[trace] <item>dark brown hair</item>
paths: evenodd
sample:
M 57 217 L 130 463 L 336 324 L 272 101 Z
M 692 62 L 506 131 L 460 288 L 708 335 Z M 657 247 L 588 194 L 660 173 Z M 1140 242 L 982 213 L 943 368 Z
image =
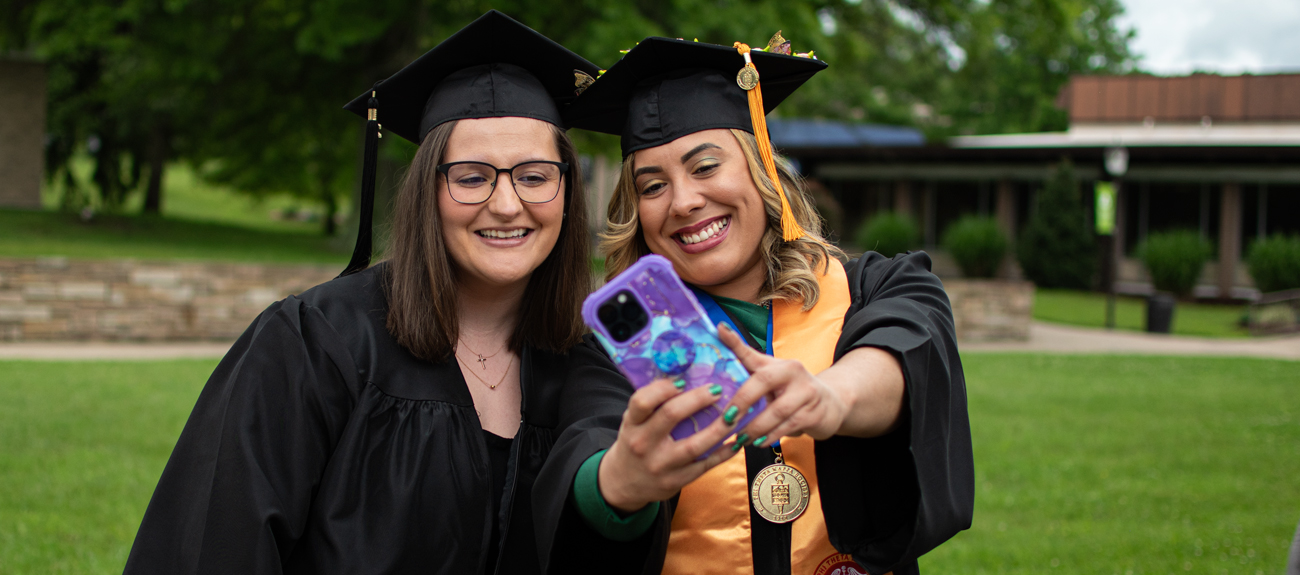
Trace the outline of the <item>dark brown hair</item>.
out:
M 450 136 L 457 122 L 451 120 L 432 129 L 421 144 L 394 201 L 394 216 L 385 283 L 388 297 L 387 328 L 402 346 L 424 360 L 437 361 L 450 357 L 458 339 L 456 270 L 447 252 L 437 205 L 438 164 L 442 163 Z M 564 178 L 564 217 L 555 247 L 531 277 L 520 305 L 518 320 L 508 346 L 517 351 L 524 344 L 547 351 L 563 352 L 578 342 L 585 329 L 580 317 L 580 306 L 591 287 L 587 219 L 582 173 L 575 147 L 563 129 L 550 125 L 562 161 L 571 166 Z

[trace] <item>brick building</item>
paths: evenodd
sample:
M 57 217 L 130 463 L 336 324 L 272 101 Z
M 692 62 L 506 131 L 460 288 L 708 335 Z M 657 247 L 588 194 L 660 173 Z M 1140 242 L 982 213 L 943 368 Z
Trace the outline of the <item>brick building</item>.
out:
M 1252 297 L 1257 293 L 1240 260 L 1253 241 L 1274 233 L 1300 233 L 1300 74 L 1229 76 L 1199 74 L 1167 78 L 1144 75 L 1075 77 L 1062 92 L 1058 103 L 1071 114 L 1067 132 L 955 137 L 942 145 L 827 145 L 813 141 L 782 141 L 773 133 L 778 149 L 799 161 L 802 171 L 828 188 L 843 207 L 845 231 L 880 209 L 911 212 L 921 224 L 927 246 L 933 248 L 947 225 L 968 212 L 995 216 L 1012 238 L 1034 208 L 1034 195 L 1056 163 L 1070 158 L 1087 191 L 1097 179 L 1110 179 L 1102 165 L 1108 148 L 1125 148 L 1129 158 L 1127 171 L 1121 180 L 1115 249 L 1120 257 L 1120 289 L 1139 293 L 1149 290 L 1142 268 L 1132 257 L 1135 248 L 1150 232 L 1178 228 L 1196 229 L 1216 247 L 1217 256 L 1206 268 L 1196 292 L 1201 297 Z

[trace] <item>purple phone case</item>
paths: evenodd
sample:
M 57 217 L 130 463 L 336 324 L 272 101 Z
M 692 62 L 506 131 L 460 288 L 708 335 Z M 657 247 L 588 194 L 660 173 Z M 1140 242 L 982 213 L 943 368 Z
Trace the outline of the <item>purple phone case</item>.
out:
M 694 295 L 681 281 L 666 258 L 653 254 L 644 257 L 587 298 L 583 306 L 583 317 L 620 369 L 637 389 L 658 378 L 680 376 L 686 383 L 685 390 L 719 383 L 724 390 L 715 403 L 682 421 L 670 432 L 674 439 L 680 440 L 707 426 L 720 416 L 736 391 L 750 377 L 732 351 L 719 341 L 716 328 Z M 631 292 L 648 314 L 650 321 L 627 341 L 620 343 L 613 339 L 597 315 L 600 305 L 624 290 Z M 740 430 L 766 407 L 766 399 L 760 399 L 737 424 L 735 429 Z M 721 442 L 709 449 L 710 453 L 721 446 Z

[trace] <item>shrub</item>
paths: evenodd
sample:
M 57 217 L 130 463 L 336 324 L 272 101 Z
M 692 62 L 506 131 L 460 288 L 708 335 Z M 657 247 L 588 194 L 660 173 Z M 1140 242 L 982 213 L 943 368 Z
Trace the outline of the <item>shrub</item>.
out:
M 906 215 L 892 212 L 883 212 L 874 216 L 859 227 L 855 238 L 857 245 L 865 250 L 874 251 L 891 257 L 920 247 L 920 234 L 916 222 Z
M 1256 242 L 1250 251 L 1247 260 L 1250 272 L 1258 288 L 1264 293 L 1296 288 L 1300 288 L 1300 235 L 1288 236 L 1278 234 Z
M 1019 235 L 1016 254 L 1021 267 L 1027 277 L 1039 287 L 1054 288 L 1090 289 L 1095 269 L 1096 249 L 1092 231 L 1088 228 L 1084 210 L 1080 200 L 1079 185 L 1070 163 L 1066 161 L 1055 169 L 1038 196 L 1036 209 Z
M 1213 249 L 1196 231 L 1186 230 L 1177 230 L 1166 232 L 1152 233 L 1138 248 L 1137 253 L 1145 265 L 1157 290 L 1171 292 L 1181 296 L 1189 295 L 1194 287 L 1206 260 L 1211 256 Z
M 949 227 L 943 236 L 943 246 L 953 257 L 960 268 L 964 276 L 975 278 L 990 278 L 995 276 L 1007 249 L 1007 241 L 995 219 L 971 215 L 963 217 Z

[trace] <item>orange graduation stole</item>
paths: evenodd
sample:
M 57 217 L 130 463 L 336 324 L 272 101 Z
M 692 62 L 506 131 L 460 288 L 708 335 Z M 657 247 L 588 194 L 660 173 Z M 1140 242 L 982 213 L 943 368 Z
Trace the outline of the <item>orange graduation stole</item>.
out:
M 667 575 L 706 573 L 715 574 L 753 574 L 750 514 L 750 495 L 745 459 L 742 453 L 715 467 L 683 489 L 673 519 L 663 573 Z M 839 262 L 832 259 L 825 274 L 819 277 L 820 294 L 818 303 L 805 313 L 798 302 L 773 302 L 773 352 L 774 357 L 800 360 L 810 373 L 817 373 L 832 365 L 834 349 L 841 332 L 844 316 L 851 302 L 845 270 Z M 805 474 L 810 488 L 810 500 L 806 511 L 792 523 L 791 548 L 792 574 L 822 575 L 818 566 L 834 565 L 850 559 L 830 545 L 823 515 L 814 456 L 814 441 L 806 436 L 780 439 L 785 462 Z

